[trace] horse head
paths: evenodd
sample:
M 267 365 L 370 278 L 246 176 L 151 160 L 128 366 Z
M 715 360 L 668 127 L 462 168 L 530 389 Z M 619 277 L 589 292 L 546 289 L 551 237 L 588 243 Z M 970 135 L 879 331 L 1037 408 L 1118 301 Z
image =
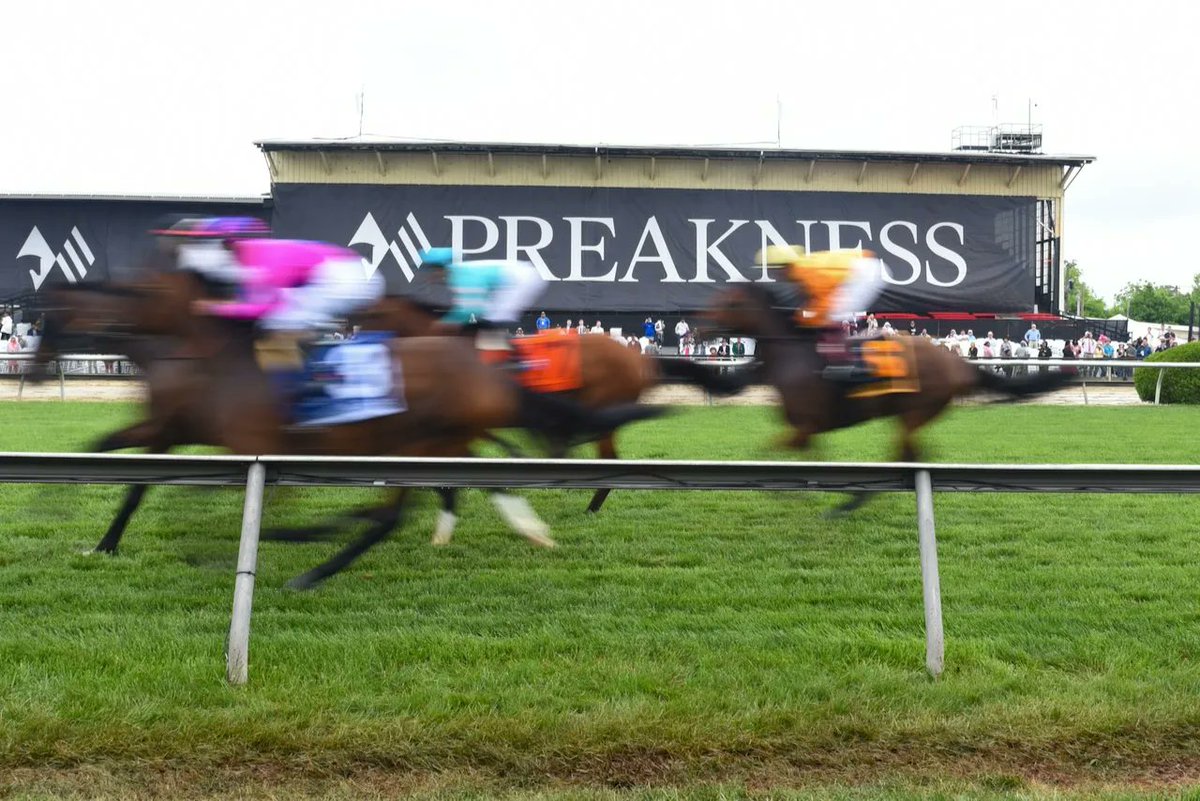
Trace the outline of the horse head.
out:
M 754 284 L 738 284 L 729 286 L 718 294 L 709 308 L 701 315 L 703 335 L 710 336 L 741 335 L 759 339 L 778 338 L 786 335 L 793 330 L 790 320 L 792 310 L 798 306 L 795 298 L 780 298 L 765 286 Z

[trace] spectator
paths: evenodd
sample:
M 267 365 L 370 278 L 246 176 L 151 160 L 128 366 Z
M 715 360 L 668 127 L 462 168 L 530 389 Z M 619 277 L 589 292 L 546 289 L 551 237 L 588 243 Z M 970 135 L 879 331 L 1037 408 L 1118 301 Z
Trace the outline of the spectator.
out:
M 7 308 L 6 307 L 0 320 L 0 341 L 4 341 L 9 339 L 13 332 L 13 320 Z
M 604 330 L 600 320 L 596 320 L 595 324 L 591 327 L 591 333 L 596 334 L 603 334 Z
M 1092 360 L 1096 358 L 1098 344 L 1090 331 L 1085 331 L 1084 337 L 1079 342 L 1079 358 L 1083 360 Z M 1081 370 L 1084 376 L 1096 375 L 1091 367 L 1086 367 Z
M 660 346 L 664 344 L 665 324 L 663 320 L 659 319 L 654 323 L 655 339 Z
M 565 329 L 568 332 L 573 332 L 574 326 L 574 320 L 569 318 L 566 322 Z
M 999 349 L 999 357 L 1002 359 L 1009 359 L 1013 358 L 1013 345 L 1007 336 L 1002 338 Z M 1001 368 L 1006 376 L 1011 377 L 1013 373 L 1013 369 L 1010 365 Z
M 643 323 L 643 336 L 647 339 L 653 339 L 656 334 L 654 321 L 648 316 Z
M 733 356 L 738 357 L 745 357 L 746 353 L 746 349 L 744 341 L 738 337 L 733 343 L 731 351 Z
M 674 328 L 674 332 L 677 338 L 679 347 L 682 348 L 684 339 L 689 335 L 690 327 L 685 320 L 681 318 Z
M 579 334 L 584 334 L 588 332 L 588 328 L 582 317 L 578 321 L 576 328 L 576 332 Z
M 921 328 L 920 336 L 927 339 L 931 338 L 928 332 L 927 328 Z
M 895 332 L 894 331 L 890 321 L 885 321 L 882 328 L 882 336 L 893 336 Z
M 517 327 L 514 336 L 517 337 L 524 337 L 525 333 L 522 327 Z
M 1016 344 L 1014 351 L 1014 357 L 1019 360 L 1028 360 L 1031 356 L 1031 352 L 1025 341 L 1021 341 Z M 1016 365 L 1014 371 L 1014 375 L 1024 375 L 1028 371 L 1026 365 Z
M 16 336 L 12 336 L 7 341 L 7 351 L 11 354 L 20 352 L 24 347 L 25 343 L 21 341 L 20 337 Z M 17 361 L 8 361 L 8 373 L 18 373 L 20 363 Z
M 990 337 L 982 341 L 981 358 L 988 359 L 994 358 L 994 354 L 993 343 Z
M 551 320 L 543 310 L 535 322 L 536 329 L 539 333 L 547 331 L 551 325 Z
M 979 358 L 979 354 L 977 344 L 973 339 L 969 344 L 968 351 L 968 358 L 973 360 Z
M 866 332 L 869 337 L 877 333 L 879 328 L 879 323 L 873 314 L 868 314 L 866 321 Z
M 1037 328 L 1036 324 L 1031 323 L 1030 329 L 1024 334 L 1024 342 L 1029 345 L 1034 345 L 1034 343 L 1040 342 L 1042 338 L 1040 333 Z

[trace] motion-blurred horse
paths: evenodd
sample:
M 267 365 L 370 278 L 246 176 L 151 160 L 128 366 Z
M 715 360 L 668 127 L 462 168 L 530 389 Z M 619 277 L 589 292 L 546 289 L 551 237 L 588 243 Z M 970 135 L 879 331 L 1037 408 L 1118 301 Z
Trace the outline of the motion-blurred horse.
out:
M 66 330 L 124 334 L 131 346 L 140 337 L 171 349 L 171 353 L 148 361 L 148 377 L 167 375 L 151 385 L 150 417 L 100 443 L 105 448 L 144 446 L 160 451 L 187 443 L 212 444 L 245 454 L 284 453 L 360 455 L 460 456 L 469 454 L 469 444 L 496 428 L 518 427 L 559 436 L 602 433 L 657 412 L 645 407 L 618 407 L 565 419 L 521 390 L 507 373 L 483 364 L 465 340 L 432 337 L 397 340 L 388 344 L 388 362 L 397 374 L 395 386 L 402 386 L 405 411 L 349 424 L 308 428 L 287 427 L 279 399 L 254 358 L 252 332 L 243 324 L 189 314 L 187 302 L 196 295 L 195 277 L 186 273 L 158 273 L 139 285 L 60 292 L 59 302 L 67 312 L 49 326 L 38 358 L 43 362 L 54 357 L 55 335 Z M 292 582 L 295 587 L 310 587 L 349 565 L 371 546 L 385 538 L 400 523 L 408 490 L 400 489 L 389 503 L 359 513 L 373 523 L 366 532 L 335 556 Z M 125 505 L 97 549 L 113 551 L 144 491 L 131 490 Z M 164 373 L 156 368 L 162 363 L 174 364 Z
M 711 367 L 683 359 L 662 359 L 643 355 L 607 336 L 587 334 L 580 335 L 570 334 L 573 342 L 578 342 L 580 367 L 577 387 L 566 394 L 587 408 L 600 409 L 639 402 L 648 390 L 669 378 L 700 386 L 715 395 L 734 394 L 744 388 L 745 382 Z M 426 306 L 406 297 L 388 297 L 356 316 L 354 321 L 361 324 L 364 329 L 389 331 L 401 336 L 427 336 L 441 330 L 436 314 Z M 597 437 L 598 456 L 602 459 L 618 459 L 614 430 Z M 611 491 L 607 488 L 596 490 L 587 508 L 587 512 L 598 512 Z M 562 456 L 567 444 L 561 440 L 551 443 L 551 455 Z M 453 515 L 455 490 L 448 490 L 445 512 Z M 440 545 L 448 541 L 448 536 L 443 531 L 434 541 Z
M 718 296 L 703 317 L 715 331 L 754 336 L 763 376 L 781 395 L 783 414 L 792 431 L 785 445 L 805 449 L 815 435 L 881 417 L 895 417 L 899 423 L 897 457 L 902 461 L 918 461 L 919 453 L 913 436 L 958 398 L 988 390 L 1015 400 L 1055 390 L 1070 378 L 1067 372 L 1046 372 L 1012 380 L 976 366 L 920 337 L 890 337 L 861 343 L 865 361 L 875 371 L 876 381 L 854 385 L 826 379 L 823 375 L 826 360 L 818 351 L 818 333 L 797 328 L 792 319 L 793 310 L 779 307 L 770 291 L 752 284 L 727 289 Z M 858 492 L 838 512 L 848 512 L 858 507 L 870 496 Z

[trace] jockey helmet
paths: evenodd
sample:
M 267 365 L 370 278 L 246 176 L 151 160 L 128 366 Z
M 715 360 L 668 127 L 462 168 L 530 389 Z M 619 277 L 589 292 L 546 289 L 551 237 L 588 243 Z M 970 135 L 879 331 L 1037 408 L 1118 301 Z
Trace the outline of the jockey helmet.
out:
M 446 267 L 454 262 L 453 252 L 452 248 L 442 247 L 426 249 L 421 254 L 421 264 L 438 267 Z
M 153 229 L 152 233 L 162 236 L 204 239 L 226 240 L 268 236 L 271 232 L 267 224 L 258 217 L 237 217 L 182 218 L 166 229 Z

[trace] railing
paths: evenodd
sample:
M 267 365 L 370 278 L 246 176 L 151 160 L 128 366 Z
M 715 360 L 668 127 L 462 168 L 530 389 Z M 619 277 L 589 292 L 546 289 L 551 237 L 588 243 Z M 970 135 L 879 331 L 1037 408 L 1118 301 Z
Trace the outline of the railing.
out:
M 1085 406 L 1089 403 L 1087 388 L 1089 377 L 1086 371 L 1106 370 L 1111 374 L 1112 369 L 1134 369 L 1141 368 L 1158 370 L 1154 402 L 1157 406 L 1160 402 L 1162 384 L 1166 369 L 1200 369 L 1200 362 L 1151 362 L 1139 360 L 1092 359 L 1015 359 L 991 358 L 987 359 L 968 359 L 969 363 L 979 366 L 991 366 L 1005 368 L 1055 368 L 1070 367 L 1079 371 Z M 51 361 L 60 386 L 60 399 L 65 400 L 65 377 L 74 373 L 64 365 L 75 363 L 114 362 L 124 366 L 119 373 L 123 377 L 135 376 L 140 372 L 128 357 L 114 354 L 68 354 Z M 666 359 L 686 359 L 734 370 L 742 368 L 755 362 L 753 357 L 697 357 L 670 355 L 658 357 Z M 0 357 L 0 364 L 7 360 L 22 362 L 35 360 L 36 354 L 16 353 Z M 18 399 L 22 398 L 28 372 L 22 370 L 19 374 Z M 87 373 L 88 377 L 103 378 L 114 377 L 113 373 Z
M 524 489 L 725 490 L 852 492 L 915 492 L 923 596 L 927 671 L 936 678 L 944 667 L 944 639 L 934 513 L 934 492 L 1105 493 L 1200 493 L 1200 466 L 1142 465 L 991 465 L 969 464 L 560 460 L 418 459 L 340 457 L 103 455 L 0 453 L 0 483 L 115 483 L 246 486 L 227 655 L 227 681 L 243 685 L 248 679 L 249 630 L 265 486 L 520 488 Z

